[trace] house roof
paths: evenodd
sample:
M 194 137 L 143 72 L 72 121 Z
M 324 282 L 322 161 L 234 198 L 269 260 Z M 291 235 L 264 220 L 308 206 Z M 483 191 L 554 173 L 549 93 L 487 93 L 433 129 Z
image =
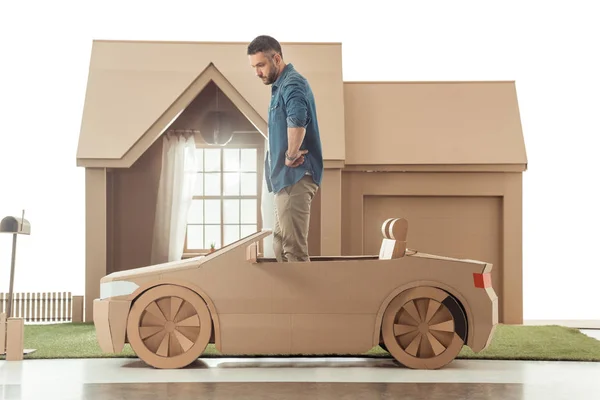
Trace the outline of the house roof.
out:
M 344 84 L 346 140 L 346 164 L 371 165 L 494 165 L 516 166 L 519 171 L 526 167 L 527 160 L 515 85 L 512 81 L 495 82 L 348 82 Z
M 206 85 L 212 80 L 263 134 L 267 134 L 267 118 L 270 90 L 253 73 L 246 54 L 247 43 L 124 41 L 97 40 L 93 42 L 86 94 L 77 153 L 77 165 L 89 167 L 129 167 L 139 158 Z M 322 104 L 329 104 L 326 112 L 319 114 L 320 128 L 328 134 L 323 137 L 324 154 L 327 159 L 345 159 L 341 43 L 282 43 L 284 59 L 293 64 L 309 81 L 315 95 Z
M 282 43 L 284 59 L 292 63 L 309 80 L 317 101 L 318 115 L 325 160 L 343 160 L 346 165 L 427 166 L 437 168 L 441 165 L 466 166 L 494 166 L 511 170 L 525 170 L 527 161 L 514 82 L 343 82 L 341 43 Z M 93 44 L 87 88 L 77 154 L 77 165 L 89 167 L 130 167 L 185 109 L 209 82 L 213 81 L 258 130 L 266 136 L 270 89 L 254 76 L 246 55 L 246 43 L 123 41 L 95 40 Z

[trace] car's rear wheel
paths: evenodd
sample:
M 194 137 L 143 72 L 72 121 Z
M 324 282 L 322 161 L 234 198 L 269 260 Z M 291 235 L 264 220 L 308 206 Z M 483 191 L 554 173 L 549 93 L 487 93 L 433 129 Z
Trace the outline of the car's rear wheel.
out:
M 209 310 L 201 297 L 190 289 L 174 285 L 161 285 L 148 290 L 135 300 L 128 316 L 127 327 L 128 340 L 133 350 L 139 358 L 148 364 L 156 368 L 181 368 L 190 364 L 203 354 L 210 339 L 212 326 Z
M 467 319 L 462 308 L 455 298 L 443 290 L 433 287 L 418 287 L 402 292 L 390 302 L 384 314 L 382 324 L 382 334 L 386 350 L 400 363 L 410 368 L 421 369 L 438 369 L 448 364 L 458 356 L 466 340 Z

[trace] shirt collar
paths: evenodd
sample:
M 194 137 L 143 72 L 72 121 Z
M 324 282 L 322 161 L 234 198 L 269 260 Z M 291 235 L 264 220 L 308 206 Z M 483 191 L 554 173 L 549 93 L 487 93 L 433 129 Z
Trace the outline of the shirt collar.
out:
M 287 63 L 280 75 L 272 85 L 274 87 L 278 87 L 285 77 L 290 71 L 294 69 L 294 67 L 292 63 Z

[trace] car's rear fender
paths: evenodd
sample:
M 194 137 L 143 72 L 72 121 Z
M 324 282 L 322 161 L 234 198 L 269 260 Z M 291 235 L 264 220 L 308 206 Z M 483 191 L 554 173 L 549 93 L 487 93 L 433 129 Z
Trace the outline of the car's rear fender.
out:
M 211 341 L 214 341 L 216 349 L 220 351 L 221 347 L 220 340 L 220 332 L 219 317 L 215 306 L 211 298 L 198 286 L 186 281 L 166 278 L 168 279 L 161 279 L 158 281 L 153 281 L 142 284 L 129 296 L 132 305 L 136 299 L 149 289 L 163 285 L 172 285 L 184 287 L 193 291 L 201 297 L 208 307 L 213 323 L 213 332 L 211 336 Z

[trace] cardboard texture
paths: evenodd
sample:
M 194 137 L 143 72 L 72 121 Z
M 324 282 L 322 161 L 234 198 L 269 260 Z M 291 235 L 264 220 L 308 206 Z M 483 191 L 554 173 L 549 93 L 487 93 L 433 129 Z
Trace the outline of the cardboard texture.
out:
M 77 323 L 83 322 L 83 296 L 73 296 L 72 309 L 72 321 L 70 322 Z
M 6 326 L 7 331 L 6 348 L 6 361 L 19 361 L 23 360 L 24 348 L 24 322 L 23 318 L 8 318 Z
M 249 119 L 262 131 L 266 126 L 269 95 L 260 81 L 253 77 L 246 55 L 247 43 L 232 43 L 117 41 L 94 40 L 81 129 L 77 152 L 78 166 L 95 166 L 94 160 L 104 160 L 99 165 L 105 166 L 112 161 L 111 166 L 130 166 L 186 107 L 210 80 L 214 80 L 230 99 L 244 99 L 242 103 L 235 103 L 240 108 L 256 114 Z M 344 159 L 344 129 L 342 65 L 341 43 L 308 44 L 290 43 L 285 45 L 285 55 L 309 80 L 315 96 L 328 105 L 328 113 L 319 116 L 320 129 L 329 133 L 323 140 L 327 143 L 325 157 L 329 159 Z M 220 83 L 215 75 L 223 77 Z
M 348 256 L 358 262 L 360 255 L 377 254 L 392 259 L 401 255 L 403 244 L 381 239 L 380 227 L 390 216 L 401 215 L 411 222 L 411 244 L 427 253 L 485 260 L 493 264 L 492 285 L 499 298 L 498 317 L 502 323 L 523 323 L 522 264 L 522 173 L 528 168 L 515 82 L 343 82 L 341 43 L 282 43 L 284 58 L 308 78 L 315 95 L 323 143 L 325 170 L 321 187 L 311 206 L 309 249 L 315 260 Z M 246 57 L 246 43 L 94 41 L 77 154 L 77 165 L 86 169 L 86 272 L 85 321 L 93 321 L 93 301 L 100 296 L 99 281 L 106 274 L 150 266 L 152 235 L 161 165 L 161 138 L 169 129 L 192 130 L 201 144 L 201 116 L 215 107 L 217 93 L 221 106 L 230 113 L 235 139 L 228 147 L 251 143 L 264 158 L 269 89 L 255 77 Z M 285 323 L 286 316 L 270 316 L 261 322 L 278 326 Z M 186 259 L 201 255 L 187 252 Z
M 6 313 L 0 313 L 0 354 L 5 354 L 6 348 L 6 336 L 7 332 L 6 319 Z
M 155 368 L 183 368 L 200 356 L 210 342 L 222 353 L 231 355 L 250 354 L 361 354 L 381 343 L 397 361 L 410 368 L 437 369 L 451 363 L 465 344 L 477 353 L 486 348 L 498 322 L 497 297 L 491 285 L 492 265 L 486 262 L 433 255 L 406 248 L 409 221 L 399 218 L 387 220 L 383 225 L 382 257 L 375 255 L 361 256 L 315 257 L 308 263 L 279 263 L 274 258 L 256 257 L 256 244 L 272 232 L 266 230 L 253 234 L 205 256 L 112 273 L 101 279 L 101 289 L 105 296 L 94 301 L 94 320 L 100 346 L 104 352 L 119 353 L 127 341 L 142 360 Z
M 461 166 L 474 169 L 493 165 L 518 171 L 523 171 L 527 163 L 515 88 L 514 84 L 507 82 L 346 82 L 344 88 L 346 125 L 346 156 L 345 161 L 347 165 L 400 165 L 408 167 Z

